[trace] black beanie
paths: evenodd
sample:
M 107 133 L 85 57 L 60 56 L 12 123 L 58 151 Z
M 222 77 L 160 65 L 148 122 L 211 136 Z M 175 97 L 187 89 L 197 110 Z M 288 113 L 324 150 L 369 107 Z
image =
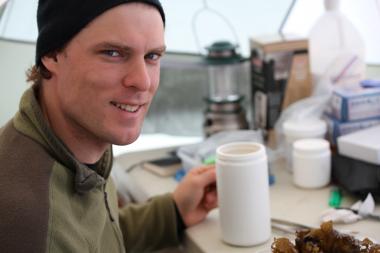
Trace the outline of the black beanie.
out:
M 39 33 L 36 45 L 36 66 L 40 66 L 42 57 L 49 53 L 61 48 L 68 42 L 89 23 L 98 16 L 104 12 L 120 4 L 135 2 L 141 2 L 156 7 L 162 18 L 164 25 L 165 23 L 165 15 L 161 3 L 157 0 L 39 0 L 37 12 L 37 21 Z

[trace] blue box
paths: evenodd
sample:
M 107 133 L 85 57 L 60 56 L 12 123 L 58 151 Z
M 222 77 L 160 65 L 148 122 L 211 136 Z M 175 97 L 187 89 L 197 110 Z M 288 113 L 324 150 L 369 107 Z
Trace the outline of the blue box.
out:
M 324 119 L 327 123 L 327 130 L 328 138 L 330 142 L 333 146 L 337 144 L 337 138 L 340 136 L 355 132 L 356 131 L 374 126 L 380 124 L 380 117 L 374 118 L 351 121 L 345 122 L 339 121 L 327 115 L 324 115 Z
M 380 88 L 359 88 L 354 90 L 336 89 L 333 92 L 332 97 L 330 101 L 330 107 L 327 109 L 327 113 L 338 120 L 342 122 L 353 121 L 365 119 L 374 118 L 380 117 Z

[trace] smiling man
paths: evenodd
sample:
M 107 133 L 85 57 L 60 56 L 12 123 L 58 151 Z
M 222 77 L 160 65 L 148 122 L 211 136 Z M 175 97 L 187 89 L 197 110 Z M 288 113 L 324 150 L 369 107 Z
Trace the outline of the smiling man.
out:
M 119 211 L 117 205 L 116 190 L 109 176 L 112 164 L 111 144 L 125 145 L 134 142 L 140 133 L 143 121 L 159 84 L 160 60 L 165 51 L 164 31 L 165 17 L 162 7 L 158 0 L 135 1 L 131 0 L 40 0 L 37 15 L 39 33 L 36 49 L 36 65 L 31 68 L 28 79 L 34 83 L 22 96 L 19 111 L 3 130 L 0 136 L 0 252 L 143 252 L 178 245 L 180 236 L 184 228 L 201 222 L 210 210 L 216 207 L 217 201 L 215 190 L 215 172 L 213 167 L 196 168 L 181 182 L 173 193 L 154 198 L 144 205 L 131 205 Z

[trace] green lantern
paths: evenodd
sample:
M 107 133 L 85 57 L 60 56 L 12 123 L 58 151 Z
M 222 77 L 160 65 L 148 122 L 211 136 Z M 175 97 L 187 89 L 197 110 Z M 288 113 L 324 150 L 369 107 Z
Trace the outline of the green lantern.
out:
M 209 79 L 209 85 L 208 94 L 205 99 L 207 103 L 207 108 L 205 114 L 204 130 L 207 137 L 208 136 L 221 131 L 227 130 L 248 129 L 248 123 L 246 119 L 245 111 L 241 104 L 244 98 L 242 94 L 239 93 L 239 74 L 243 73 L 243 64 L 244 60 L 237 51 L 237 46 L 227 41 L 218 41 L 207 47 L 206 46 L 207 54 L 204 59 L 204 61 L 208 69 Z

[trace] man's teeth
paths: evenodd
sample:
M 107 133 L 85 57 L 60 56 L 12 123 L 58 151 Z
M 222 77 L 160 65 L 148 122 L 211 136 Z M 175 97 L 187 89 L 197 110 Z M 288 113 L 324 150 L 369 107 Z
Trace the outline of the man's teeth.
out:
M 121 109 L 125 111 L 132 112 L 136 112 L 138 110 L 139 106 L 137 105 L 129 105 L 125 104 L 115 103 L 113 104 L 120 109 Z

